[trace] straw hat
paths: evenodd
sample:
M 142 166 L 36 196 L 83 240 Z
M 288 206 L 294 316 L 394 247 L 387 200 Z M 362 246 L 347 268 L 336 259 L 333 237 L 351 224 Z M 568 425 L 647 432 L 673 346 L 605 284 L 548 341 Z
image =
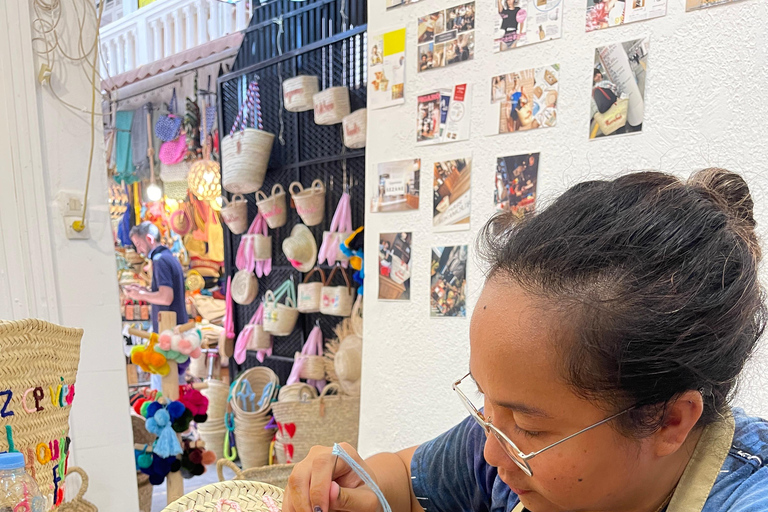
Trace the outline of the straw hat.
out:
M 345 337 L 341 342 L 335 355 L 334 362 L 334 370 L 339 379 L 339 383 L 344 393 L 351 395 L 360 395 L 360 387 L 362 356 L 362 338 L 354 334 Z
M 170 220 L 171 228 L 173 231 L 182 236 L 187 235 L 190 231 L 192 226 L 190 217 L 185 208 L 180 208 L 172 213 Z
M 285 239 L 282 245 L 284 253 L 293 266 L 298 270 L 303 273 L 309 272 L 315 265 L 317 259 L 318 249 L 314 236 L 306 225 L 302 224 L 296 224 L 291 231 L 291 236 Z

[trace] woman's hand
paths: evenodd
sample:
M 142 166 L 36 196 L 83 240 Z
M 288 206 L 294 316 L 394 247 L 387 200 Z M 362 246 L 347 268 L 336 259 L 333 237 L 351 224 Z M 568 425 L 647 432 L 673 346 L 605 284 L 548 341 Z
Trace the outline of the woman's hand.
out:
M 340 458 L 332 454 L 332 448 L 315 446 L 311 449 L 307 457 L 296 465 L 289 479 L 283 500 L 283 512 L 328 512 L 332 511 L 353 512 L 377 512 L 381 507 L 376 495 L 367 487 L 356 473 Z M 342 442 L 341 447 L 356 461 L 360 464 L 378 485 L 376 476 L 351 445 Z

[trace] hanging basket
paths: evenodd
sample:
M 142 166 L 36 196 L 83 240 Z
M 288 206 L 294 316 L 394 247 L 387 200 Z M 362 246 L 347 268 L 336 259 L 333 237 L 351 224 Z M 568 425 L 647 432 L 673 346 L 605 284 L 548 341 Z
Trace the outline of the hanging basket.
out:
M 254 254 L 254 261 L 263 261 L 271 259 L 272 255 L 272 237 L 267 235 L 257 234 L 252 235 L 254 240 L 253 244 Z
M 367 109 L 361 108 L 343 118 L 342 122 L 343 130 L 343 141 L 345 146 L 352 149 L 358 149 L 366 146 L 367 122 Z
M 263 330 L 263 326 L 260 324 L 250 324 L 251 329 L 251 333 L 247 343 L 246 350 L 257 351 L 270 349 L 272 346 L 272 341 L 271 334 Z
M 311 272 L 307 273 L 303 283 L 300 283 L 297 287 L 297 294 L 298 310 L 302 313 L 316 313 L 320 311 L 320 307 L 322 294 L 322 290 L 325 280 L 325 274 L 321 268 L 315 267 Z M 320 272 L 321 282 L 309 282 L 309 280 L 316 272 Z
M 185 190 L 190 170 L 190 163 L 186 161 L 182 161 L 175 164 L 168 164 L 160 163 L 160 178 L 164 183 L 171 182 L 185 182 Z
M 221 176 L 219 164 L 211 160 L 202 159 L 194 162 L 190 168 L 188 179 L 188 187 L 190 192 L 196 197 L 201 200 L 208 201 L 214 200 L 221 195 Z
M 352 287 L 346 272 L 342 270 L 341 272 L 345 282 L 345 286 L 331 286 L 332 279 L 341 266 L 337 265 L 328 277 L 328 279 L 322 289 L 320 312 L 326 315 L 344 317 L 350 316 L 355 298 L 355 291 Z
M 283 97 L 285 109 L 291 112 L 302 112 L 314 109 L 313 96 L 319 91 L 318 76 L 307 76 L 303 75 L 284 80 L 283 85 Z
M 267 196 L 264 192 L 260 190 L 256 192 L 256 203 L 259 211 L 264 218 L 269 228 L 276 229 L 284 226 L 287 221 L 287 212 L 286 195 L 282 185 L 278 183 L 273 186 L 271 196 Z
M 313 180 L 312 187 L 306 189 L 298 182 L 294 182 L 290 184 L 289 189 L 297 211 L 300 217 L 307 226 L 314 226 L 320 224 L 323 220 L 325 212 L 325 198 L 326 190 L 325 185 L 320 179 Z
M 285 304 L 278 303 L 273 292 L 269 289 L 264 296 L 264 313 L 263 326 L 264 330 L 276 336 L 286 336 L 292 333 L 298 319 L 299 312 L 295 305 L 295 300 L 291 297 L 286 297 Z
M 296 351 L 294 358 L 302 361 L 302 366 L 300 374 L 300 379 L 313 380 L 325 380 L 325 366 L 324 357 L 321 355 L 303 355 Z
M 241 194 L 236 194 L 230 202 L 224 197 L 222 197 L 223 205 L 220 212 L 223 220 L 233 234 L 239 235 L 246 231 L 248 227 L 247 202 Z
M 258 293 L 258 281 L 253 273 L 247 270 L 239 270 L 233 277 L 231 285 L 231 295 L 233 300 L 240 305 L 249 305 L 254 301 Z
M 351 113 L 349 91 L 347 87 L 331 87 L 318 93 L 313 96 L 315 123 L 319 125 L 331 125 L 341 123 L 344 117 Z

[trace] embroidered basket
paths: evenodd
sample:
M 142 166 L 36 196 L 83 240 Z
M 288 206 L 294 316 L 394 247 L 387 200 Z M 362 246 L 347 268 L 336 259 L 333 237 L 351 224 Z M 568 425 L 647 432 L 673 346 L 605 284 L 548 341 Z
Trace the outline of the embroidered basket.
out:
M 80 356 L 80 344 L 83 333 L 81 329 L 66 328 L 36 319 L 27 319 L 19 321 L 0 321 L 0 418 L 5 428 L 0 436 L 0 451 L 17 451 L 24 454 L 28 473 L 36 479 L 42 493 L 55 511 L 63 500 L 65 470 L 70 449 L 69 428 L 70 407 L 75 395 L 75 382 Z
M 296 300 L 293 290 L 293 284 L 288 280 L 288 294 L 285 299 L 285 304 L 277 303 L 278 299 L 272 290 L 268 290 L 264 297 L 264 316 L 263 327 L 265 331 L 277 336 L 286 336 L 291 334 L 295 326 L 298 319 L 299 312 L 295 305 Z M 285 294 L 277 292 L 280 297 Z
M 325 198 L 326 190 L 325 185 L 320 179 L 315 179 L 310 187 L 306 189 L 298 182 L 290 183 L 289 190 L 296 207 L 297 212 L 304 223 L 308 226 L 314 226 L 320 224 L 324 218 L 325 210 Z
M 352 149 L 362 148 L 366 146 L 367 122 L 367 109 L 362 108 L 346 116 L 342 119 L 343 133 L 343 141 L 345 146 Z
M 314 108 L 313 97 L 319 90 L 318 77 L 302 75 L 284 80 L 283 85 L 283 97 L 285 109 L 292 112 L 301 112 L 311 110 Z
M 320 311 L 320 306 L 322 294 L 322 290 L 325 280 L 325 274 L 321 268 L 316 267 L 306 275 L 304 281 L 297 286 L 297 307 L 300 313 L 316 313 Z M 321 280 L 320 282 L 309 282 L 309 279 L 319 271 Z
M 236 512 L 278 512 L 282 509 L 283 493 L 282 489 L 267 484 L 245 480 L 233 480 L 206 485 L 181 497 L 166 507 L 162 512 L 211 512 L 217 510 Z
M 88 489 L 89 478 L 86 472 L 81 467 L 70 466 L 67 472 L 67 476 L 77 472 L 81 479 L 81 485 L 75 498 L 68 502 L 62 504 L 59 508 L 59 512 L 98 512 L 98 508 L 93 504 L 87 501 L 84 496 Z
M 349 90 L 345 87 L 331 87 L 318 93 L 313 96 L 314 110 L 314 119 L 316 124 L 321 125 L 331 125 L 341 123 L 344 117 L 350 114 L 351 110 L 350 103 Z
M 222 200 L 224 204 L 221 209 L 221 216 L 223 220 L 233 234 L 241 234 L 246 231 L 248 227 L 247 202 L 241 194 L 236 194 L 230 202 L 222 195 Z
M 337 265 L 328 277 L 328 279 L 322 289 L 322 293 L 320 311 L 323 314 L 333 316 L 346 317 L 350 316 L 355 298 L 355 291 L 352 287 L 346 272 L 342 270 L 342 275 L 346 285 L 344 286 L 331 286 L 332 279 L 340 267 L 337 263 Z
M 613 106 L 603 114 L 597 113 L 594 115 L 594 119 L 599 126 L 601 132 L 605 135 L 610 135 L 626 125 L 629 100 L 627 97 L 623 99 L 618 99 Z
M 267 196 L 264 192 L 260 190 L 256 192 L 256 204 L 260 213 L 261 213 L 270 229 L 276 229 L 285 225 L 287 221 L 287 212 L 286 195 L 282 185 L 278 183 L 274 185 L 270 196 Z

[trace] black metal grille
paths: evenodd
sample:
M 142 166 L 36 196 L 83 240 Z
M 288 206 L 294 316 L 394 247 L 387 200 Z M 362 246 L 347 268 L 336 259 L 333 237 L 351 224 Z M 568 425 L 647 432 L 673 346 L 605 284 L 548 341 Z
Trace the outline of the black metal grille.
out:
M 326 215 L 323 224 L 310 228 L 320 246 L 323 232 L 328 229 L 343 188 L 345 175 L 350 186 L 353 226 L 359 226 L 364 222 L 365 150 L 344 150 L 340 125 L 320 126 L 314 123 L 313 112 L 292 113 L 283 109 L 281 101 L 281 81 L 299 74 L 318 75 L 321 89 L 345 84 L 349 89 L 352 110 L 366 106 L 366 0 L 319 0 L 308 2 L 294 2 L 290 0 L 273 0 L 254 8 L 254 14 L 231 72 L 219 78 L 220 118 L 220 133 L 227 134 L 232 127 L 249 82 L 257 76 L 259 81 L 264 129 L 277 135 L 282 131 L 284 144 L 276 138 L 262 191 L 269 193 L 275 183 L 281 183 L 286 190 L 291 182 L 299 181 L 306 187 L 319 178 L 326 184 Z M 288 278 L 301 283 L 302 275 L 290 266 L 282 251 L 281 244 L 293 226 L 301 221 L 294 209 L 290 209 L 286 227 L 269 231 L 273 238 L 273 269 L 270 275 L 259 279 L 259 297 L 249 306 L 234 305 L 235 332 L 240 332 L 256 310 L 266 290 L 275 288 Z M 294 353 L 301 350 L 304 341 L 317 321 L 321 327 L 325 338 L 331 337 L 339 318 L 316 314 L 301 314 L 295 331 L 289 336 L 274 338 L 273 357 L 267 358 L 263 364 L 272 368 L 284 383 L 290 372 Z M 230 276 L 236 272 L 234 261 L 240 237 L 225 229 L 226 272 Z M 249 353 L 242 366 L 230 360 L 230 372 L 232 376 L 247 368 L 260 365 L 254 353 Z M 257 212 L 254 194 L 247 195 L 249 219 L 253 219 Z M 346 24 L 341 12 L 342 6 L 347 17 Z M 283 33 L 277 23 L 281 18 Z M 346 174 L 342 168 L 346 160 Z

